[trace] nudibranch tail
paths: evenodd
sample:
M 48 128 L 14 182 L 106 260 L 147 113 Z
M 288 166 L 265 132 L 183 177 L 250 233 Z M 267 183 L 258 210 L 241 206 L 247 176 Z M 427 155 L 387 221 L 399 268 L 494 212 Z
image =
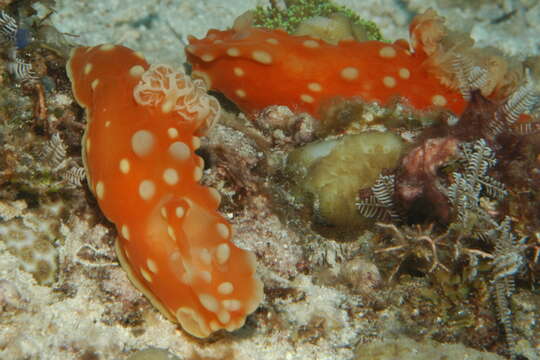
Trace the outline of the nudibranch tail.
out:
M 74 49 L 67 66 L 76 99 L 86 110 L 88 123 L 83 142 L 83 152 L 88 182 L 104 214 L 116 225 L 119 234 L 116 245 L 119 260 L 133 282 L 165 316 L 180 323 L 187 332 L 198 337 L 205 337 L 220 329 L 235 330 L 244 324 L 246 316 L 255 310 L 262 298 L 262 285 L 256 274 L 256 267 L 254 255 L 233 245 L 231 227 L 217 210 L 221 198 L 216 190 L 199 184 L 205 162 L 194 153 L 200 142 L 196 134 L 202 134 L 219 117 L 220 107 L 216 99 L 208 95 L 202 80 L 193 81 L 182 71 L 173 69 L 165 65 L 149 65 L 140 54 L 122 46 L 106 44 L 94 47 Z

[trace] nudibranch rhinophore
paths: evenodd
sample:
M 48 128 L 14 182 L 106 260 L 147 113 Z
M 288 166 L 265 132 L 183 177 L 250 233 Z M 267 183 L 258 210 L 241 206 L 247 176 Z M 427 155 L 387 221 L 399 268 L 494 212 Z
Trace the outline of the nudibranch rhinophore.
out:
M 317 117 L 319 109 L 326 101 L 338 97 L 359 97 L 366 101 L 376 101 L 383 105 L 395 98 L 401 98 L 414 109 L 423 110 L 435 107 L 451 110 L 458 115 L 463 112 L 466 102 L 458 88 L 450 86 L 440 79 L 446 75 L 437 62 L 440 52 L 438 47 L 442 31 L 438 23 L 442 20 L 432 11 L 428 11 L 410 24 L 411 44 L 404 40 L 394 42 L 342 40 L 336 46 L 317 38 L 308 36 L 293 36 L 281 30 L 271 30 L 254 27 L 239 18 L 234 27 L 225 31 L 210 29 L 204 39 L 198 39 L 191 36 L 186 51 L 187 58 L 193 67 L 193 76 L 203 78 L 212 89 L 222 92 L 246 113 L 253 115 L 270 105 L 286 105 L 294 111 L 305 112 Z
M 202 80 L 191 80 L 183 71 L 175 70 L 165 65 L 149 65 L 141 54 L 123 46 L 106 44 L 93 47 L 80 47 L 73 50 L 67 68 L 76 100 L 86 109 L 87 125 L 83 140 L 83 157 L 88 183 L 104 214 L 115 224 L 118 231 L 116 249 L 120 262 L 133 282 L 167 318 L 179 322 L 186 331 L 197 337 L 205 337 L 220 329 L 232 331 L 244 325 L 246 316 L 256 309 L 262 298 L 262 284 L 256 274 L 256 263 L 254 254 L 234 246 L 231 226 L 217 211 L 221 198 L 216 190 L 199 184 L 203 170 L 203 160 L 194 153 L 200 142 L 199 138 L 219 115 L 220 107 L 216 99 L 208 95 Z

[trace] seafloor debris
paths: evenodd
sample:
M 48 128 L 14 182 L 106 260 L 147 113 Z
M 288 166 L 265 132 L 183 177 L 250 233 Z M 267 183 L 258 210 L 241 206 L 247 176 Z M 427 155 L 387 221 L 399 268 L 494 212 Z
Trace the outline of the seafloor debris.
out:
M 56 241 L 61 237 L 59 229 L 65 208 L 65 206 L 60 200 L 46 204 L 42 204 L 38 209 L 25 209 L 14 215 L 10 209 L 11 205 L 7 203 L 2 204 L 3 209 L 0 213 L 0 237 L 5 244 L 7 250 L 20 259 L 20 266 L 26 271 L 32 274 L 39 284 L 51 285 L 56 281 L 58 274 L 58 251 Z

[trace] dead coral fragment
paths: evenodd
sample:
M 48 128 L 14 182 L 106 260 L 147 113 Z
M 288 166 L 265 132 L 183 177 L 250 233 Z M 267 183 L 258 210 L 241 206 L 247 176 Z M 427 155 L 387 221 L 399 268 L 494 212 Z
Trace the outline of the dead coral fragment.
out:
M 6 244 L 7 250 L 20 260 L 20 267 L 33 275 L 37 282 L 42 285 L 51 285 L 56 279 L 58 268 L 58 251 L 53 243 L 60 237 L 59 228 L 60 224 L 59 217 L 63 208 L 61 202 L 52 202 L 43 205 L 38 209 L 27 210 L 18 216 L 7 221 L 0 221 L 0 240 Z M 4 217 L 1 213 L 0 217 Z
M 403 149 L 403 145 L 401 139 L 392 133 L 367 132 L 355 135 L 347 135 L 342 138 L 313 143 L 292 152 L 288 158 L 288 171 L 293 177 L 296 187 L 298 196 L 308 203 L 311 201 L 316 215 L 323 221 L 340 226 L 352 226 L 360 224 L 366 220 L 356 212 L 356 195 L 360 189 L 371 187 L 374 183 L 383 169 L 391 169 L 395 167 Z

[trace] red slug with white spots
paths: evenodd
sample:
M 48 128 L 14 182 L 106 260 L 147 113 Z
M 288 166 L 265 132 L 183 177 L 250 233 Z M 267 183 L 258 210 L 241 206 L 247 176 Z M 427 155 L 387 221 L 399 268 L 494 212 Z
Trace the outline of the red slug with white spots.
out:
M 199 136 L 219 116 L 220 108 L 218 102 L 206 93 L 206 88 L 201 80 L 192 80 L 181 71 L 172 69 L 165 65 L 149 65 L 140 54 L 122 46 L 101 45 L 93 47 L 81 47 L 73 50 L 67 68 L 76 100 L 86 109 L 88 123 L 83 140 L 83 157 L 89 185 L 103 212 L 116 226 L 119 233 L 116 244 L 117 255 L 132 281 L 166 317 L 181 324 L 186 331 L 197 337 L 205 337 L 220 329 L 235 330 L 244 324 L 246 316 L 256 309 L 262 298 L 262 284 L 255 274 L 256 268 L 254 255 L 235 246 L 231 240 L 232 228 L 217 211 L 220 197 L 216 190 L 199 184 L 203 169 L 203 160 L 194 153 L 199 145 Z
M 429 59 L 436 51 L 438 36 L 436 22 L 441 20 L 432 11 L 428 11 L 410 24 L 411 44 L 404 40 L 398 40 L 392 44 L 378 41 L 367 41 L 343 40 L 334 45 L 313 37 L 289 35 L 286 31 L 257 28 L 241 22 L 229 30 L 223 31 L 211 29 L 203 40 L 190 37 L 186 52 L 188 60 L 193 66 L 193 76 L 203 78 L 211 88 L 223 93 L 244 111 L 252 115 L 270 105 L 286 105 L 294 111 L 301 111 L 317 116 L 321 105 L 327 100 L 337 97 L 359 97 L 367 101 L 375 101 L 384 104 L 396 97 L 401 97 L 413 108 L 422 110 L 434 107 L 449 109 L 458 115 L 463 112 L 466 103 L 458 89 L 447 86 L 440 80 L 438 64 L 430 63 Z

